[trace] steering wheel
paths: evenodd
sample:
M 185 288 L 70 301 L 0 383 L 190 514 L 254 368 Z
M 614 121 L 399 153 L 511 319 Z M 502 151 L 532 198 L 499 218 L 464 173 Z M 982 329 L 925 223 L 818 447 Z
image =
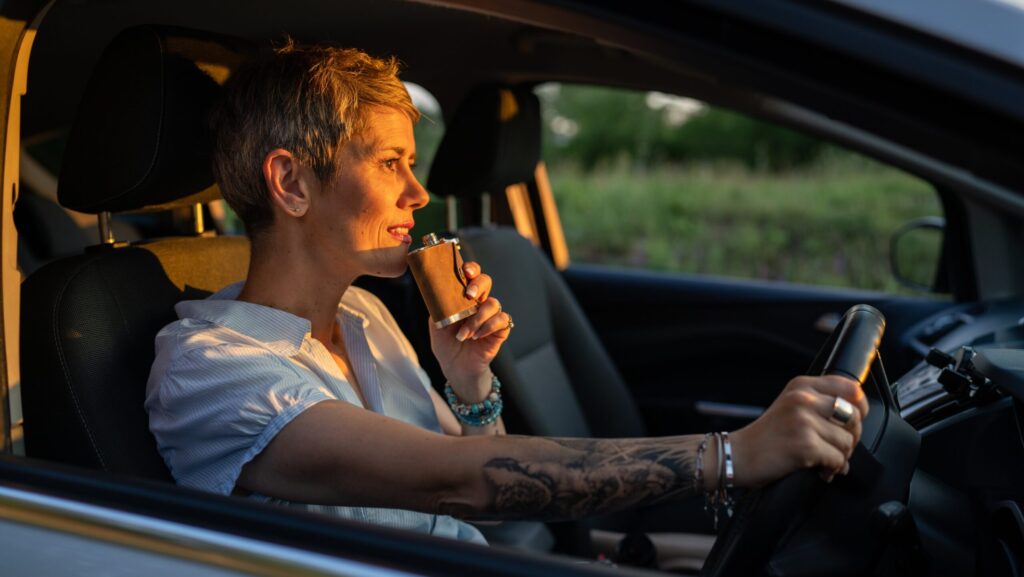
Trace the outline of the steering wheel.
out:
M 850 473 L 827 485 L 814 470 L 798 471 L 743 497 L 717 539 L 703 567 L 702 576 L 725 577 L 755 575 L 858 575 L 869 571 L 884 547 L 877 529 L 877 510 L 882 504 L 897 500 L 905 503 L 919 443 L 918 434 L 901 419 L 878 356 L 878 348 L 885 326 L 884 316 L 875 308 L 862 304 L 850 308 L 814 360 L 808 374 L 834 374 L 853 378 L 863 385 L 871 406 L 868 417 L 862 422 L 862 436 L 850 461 Z

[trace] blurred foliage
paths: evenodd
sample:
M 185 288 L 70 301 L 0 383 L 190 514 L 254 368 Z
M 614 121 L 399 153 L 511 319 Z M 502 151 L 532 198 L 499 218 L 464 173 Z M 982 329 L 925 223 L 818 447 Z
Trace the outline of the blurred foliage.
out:
M 737 113 L 663 95 L 607 88 L 550 84 L 538 87 L 544 118 L 544 151 L 573 261 L 653 269 L 906 293 L 913 292 L 897 282 L 890 270 L 889 243 L 892 233 L 906 222 L 922 216 L 943 215 L 940 201 L 929 183 L 869 159 L 788 130 Z M 909 278 L 934 278 L 942 242 L 940 238 L 928 243 L 915 243 L 912 257 L 901 263 Z
M 604 162 L 617 162 L 624 158 L 637 167 L 656 166 L 660 164 L 725 159 L 743 164 L 752 169 L 775 171 L 811 164 L 822 154 L 826 147 L 823 143 L 790 130 L 759 121 L 725 109 L 702 107 L 681 125 L 671 122 L 672 106 L 655 109 L 648 105 L 648 96 L 645 92 L 598 87 L 549 84 L 538 90 L 548 129 L 544 131 L 544 158 L 555 164 L 564 161 L 574 162 L 587 171 Z M 551 126 L 558 127 L 560 121 L 564 131 L 576 131 L 572 136 L 558 134 Z
M 587 171 L 566 163 L 554 166 L 550 172 L 573 261 L 597 263 L 665 271 L 708 274 L 907 293 L 889 271 L 889 236 L 902 224 L 919 216 L 942 214 L 936 194 L 927 183 L 857 156 L 827 155 L 804 169 L 770 173 L 752 170 L 741 164 L 703 162 L 637 172 L 624 163 Z M 934 278 L 940 243 L 916 247 L 917 257 L 902 264 L 910 278 Z
M 937 274 L 943 234 L 940 229 L 929 227 L 921 227 L 904 231 L 893 248 L 895 252 L 894 259 L 900 275 L 907 282 L 926 287 L 933 284 Z

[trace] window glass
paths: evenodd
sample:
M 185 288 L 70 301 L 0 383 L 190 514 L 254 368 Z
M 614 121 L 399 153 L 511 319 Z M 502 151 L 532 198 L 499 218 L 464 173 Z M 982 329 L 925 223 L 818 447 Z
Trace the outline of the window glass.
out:
M 421 113 L 421 119 L 414 128 L 417 152 L 417 167 L 415 172 L 421 183 L 425 183 L 432 161 L 444 133 L 444 126 L 441 108 L 436 98 L 428 91 L 420 85 L 409 82 L 404 82 L 415 105 Z
M 414 83 L 405 82 L 414 103 L 421 113 L 421 119 L 414 128 L 417 151 L 417 166 L 414 172 L 422 185 L 426 186 L 428 174 L 437 150 L 444 134 L 444 123 L 441 109 L 437 99 L 424 88 Z M 443 199 L 432 194 L 428 206 L 417 211 L 415 215 L 416 224 L 412 232 L 413 238 L 413 246 L 417 246 L 421 237 L 431 232 L 439 233 L 445 231 L 445 211 Z
M 548 83 L 537 88 L 544 116 L 544 154 L 573 262 L 899 292 L 911 292 L 891 274 L 888 254 L 891 235 L 910 220 L 943 215 L 935 190 L 927 182 L 867 158 L 783 128 L 693 100 L 659 93 Z M 935 234 L 933 243 L 914 247 L 920 257 L 900 267 L 919 266 L 923 272 L 903 270 L 914 278 L 934 278 L 942 236 Z

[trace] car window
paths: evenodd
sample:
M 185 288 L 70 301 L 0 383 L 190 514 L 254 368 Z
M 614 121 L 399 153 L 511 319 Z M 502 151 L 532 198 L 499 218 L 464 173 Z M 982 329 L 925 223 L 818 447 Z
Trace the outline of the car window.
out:
M 935 190 L 925 181 L 852 152 L 784 128 L 691 99 L 653 92 L 550 83 L 537 87 L 544 121 L 544 154 L 573 262 L 905 293 L 915 291 L 895 278 L 889 265 L 890 239 L 905 224 L 928 216 L 941 225 L 942 208 Z M 933 282 L 941 248 L 941 234 L 921 234 L 915 230 L 902 241 L 901 276 Z
M 417 153 L 417 165 L 414 172 L 422 185 L 426 186 L 429 171 L 438 148 L 444 134 L 444 120 L 441 108 L 436 98 L 422 86 L 409 82 L 405 82 L 414 103 L 421 113 L 421 118 L 414 128 Z M 438 232 L 446 230 L 444 200 L 431 193 L 429 205 L 415 213 L 416 224 L 412 232 L 415 244 L 419 243 L 419 238 L 430 232 Z
M 421 119 L 414 128 L 417 151 L 417 166 L 414 172 L 421 182 L 425 182 L 435 154 L 440 144 L 444 131 L 444 125 L 441 107 L 436 98 L 425 88 L 415 83 L 405 82 L 407 88 L 414 104 L 421 113 Z

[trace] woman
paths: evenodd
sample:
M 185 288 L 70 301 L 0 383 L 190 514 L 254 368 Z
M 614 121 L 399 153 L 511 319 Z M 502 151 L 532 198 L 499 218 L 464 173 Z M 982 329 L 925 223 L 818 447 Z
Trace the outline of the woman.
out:
M 826 477 L 845 472 L 868 404 L 856 383 L 842 378 L 795 378 L 761 418 L 733 434 L 615 440 L 555 439 L 505 436 L 500 416 L 500 387 L 488 367 L 512 329 L 512 319 L 490 295 L 491 281 L 475 262 L 466 264 L 467 295 L 480 301 L 477 314 L 444 330 L 431 329 L 432 348 L 448 381 L 446 400 L 434 391 L 393 319 L 377 299 L 351 284 L 360 275 L 397 276 L 404 272 L 415 212 L 429 201 L 413 174 L 416 156 L 412 125 L 420 118 L 398 76 L 396 62 L 374 59 L 359 51 L 323 47 L 301 48 L 289 44 L 270 58 L 235 73 L 212 117 L 215 171 L 224 197 L 245 222 L 253 244 L 250 270 L 244 285 L 230 286 L 207 300 L 179 303 L 179 320 L 161 331 L 145 404 L 162 454 L 178 483 L 224 494 L 239 494 L 443 536 L 484 542 L 477 529 L 457 519 L 569 519 L 706 492 L 717 496 L 730 487 L 757 487 L 803 467 L 819 467 Z

